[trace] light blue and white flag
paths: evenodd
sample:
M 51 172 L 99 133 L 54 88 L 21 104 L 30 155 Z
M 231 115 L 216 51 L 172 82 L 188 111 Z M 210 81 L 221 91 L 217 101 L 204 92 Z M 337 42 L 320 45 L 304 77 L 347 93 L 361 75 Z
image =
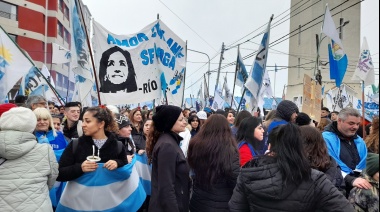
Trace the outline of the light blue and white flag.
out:
M 261 89 L 263 84 L 263 80 L 266 68 L 266 64 L 268 56 L 268 47 L 270 35 L 270 25 L 273 18 L 273 15 L 272 15 L 269 22 L 266 30 L 264 34 L 257 54 L 253 65 L 251 69 L 250 74 L 246 83 L 245 82 L 245 87 L 252 93 L 254 102 L 253 103 L 255 108 L 257 106 L 258 98 L 261 92 Z
M 91 92 L 95 81 L 93 74 L 93 68 L 90 61 L 89 50 L 87 42 L 86 34 L 79 15 L 79 10 L 75 0 L 70 0 L 71 22 L 72 29 L 71 34 L 71 51 L 70 49 L 72 63 L 71 61 L 70 67 L 75 74 L 79 77 L 75 83 L 77 87 L 78 92 L 74 92 L 73 96 L 72 101 L 78 101 L 82 103 L 82 105 L 90 106 L 91 98 Z
M 347 69 L 348 64 L 348 60 L 347 56 L 344 52 L 343 44 L 340 39 L 333 20 L 329 9 L 326 4 L 323 26 L 322 24 L 322 32 L 326 35 L 331 38 L 331 43 L 328 44 L 329 61 L 330 67 L 330 79 L 335 79 L 336 85 L 338 87 L 340 87 Z
M 126 211 L 137 211 L 141 206 L 146 198 L 146 194 L 140 180 L 139 174 L 135 165 L 138 157 L 134 157 L 131 163 L 112 171 L 103 168 L 104 163 L 98 163 L 99 167 L 93 172 L 87 172 L 75 180 L 68 182 L 66 186 L 56 210 L 58 212 L 101 211 L 111 212 Z
M 248 77 L 248 73 L 247 72 L 242 58 L 240 52 L 238 48 L 238 53 L 236 65 L 236 85 L 243 87 Z
M 25 55 L 15 42 L 11 39 L 0 25 L 0 103 L 4 103 L 8 92 L 10 91 L 20 78 L 27 74 L 28 72 L 34 65 Z
M 135 162 L 136 169 L 139 175 L 140 181 L 146 193 L 146 195 L 151 195 L 151 175 L 152 169 L 150 165 L 148 163 L 148 158 L 145 152 L 143 155 L 141 155 L 135 154 L 136 160 L 136 164 Z

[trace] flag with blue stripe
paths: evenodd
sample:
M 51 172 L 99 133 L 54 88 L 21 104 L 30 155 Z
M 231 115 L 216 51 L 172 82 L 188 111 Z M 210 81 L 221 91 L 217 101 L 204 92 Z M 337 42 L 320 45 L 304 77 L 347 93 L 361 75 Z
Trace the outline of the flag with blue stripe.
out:
M 99 167 L 95 171 L 86 173 L 75 180 L 68 182 L 56 210 L 58 212 L 98 211 L 112 212 L 115 211 L 137 211 L 141 206 L 146 198 L 146 194 L 142 185 L 140 179 L 136 166 L 137 156 L 133 158 L 131 163 L 112 171 L 103 168 L 104 163 L 98 163 Z
M 246 81 L 248 77 L 248 73 L 247 72 L 242 58 L 239 50 L 238 49 L 238 53 L 236 65 L 236 85 L 243 87 L 243 86 Z
M 263 36 L 260 46 L 253 65 L 249 76 L 250 76 L 245 84 L 245 87 L 252 93 L 253 97 L 256 101 L 256 104 L 261 91 L 261 89 L 263 82 L 264 75 L 266 67 L 266 64 L 268 56 L 268 48 L 270 33 L 270 25 L 272 18 L 273 20 L 273 15 L 272 15 L 268 24 L 266 31 Z
M 347 55 L 342 52 L 338 54 L 338 53 L 341 49 L 340 48 L 337 44 L 332 41 L 332 45 L 328 44 L 329 59 L 330 69 L 330 79 L 335 79 L 336 87 L 340 87 L 347 69 L 348 63 Z
M 148 163 L 148 158 L 146 154 L 147 153 L 145 153 L 141 155 L 135 154 L 136 161 L 135 166 L 137 171 L 139 175 L 140 181 L 146 193 L 146 195 L 151 195 L 151 175 L 152 169 L 150 165 Z

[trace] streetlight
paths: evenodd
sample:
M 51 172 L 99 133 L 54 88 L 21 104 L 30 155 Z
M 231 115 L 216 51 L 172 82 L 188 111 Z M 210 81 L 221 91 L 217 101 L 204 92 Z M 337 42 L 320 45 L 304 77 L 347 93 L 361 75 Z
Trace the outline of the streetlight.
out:
M 203 52 L 198 51 L 190 49 L 186 49 L 193 52 L 195 52 L 200 53 L 206 55 L 208 58 L 208 72 L 207 70 L 208 76 L 208 87 L 210 90 L 209 86 L 210 88 L 209 84 L 210 86 L 209 82 L 210 78 L 210 73 L 211 75 L 210 70 L 210 59 L 209 55 Z M 210 94 L 210 91 L 209 92 Z

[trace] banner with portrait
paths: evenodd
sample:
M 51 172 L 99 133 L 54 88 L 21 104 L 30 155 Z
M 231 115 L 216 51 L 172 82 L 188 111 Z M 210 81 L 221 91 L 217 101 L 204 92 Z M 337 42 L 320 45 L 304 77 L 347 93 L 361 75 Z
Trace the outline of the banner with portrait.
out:
M 98 78 L 100 95 L 102 104 L 114 104 L 112 105 L 137 103 L 157 99 L 161 102 L 168 102 L 168 104 L 181 106 L 183 96 L 186 56 L 186 43 L 170 30 L 161 20 L 156 20 L 137 33 L 126 35 L 117 35 L 112 33 L 95 21 L 93 21 L 93 25 L 94 35 L 92 39 L 94 52 L 96 71 Z

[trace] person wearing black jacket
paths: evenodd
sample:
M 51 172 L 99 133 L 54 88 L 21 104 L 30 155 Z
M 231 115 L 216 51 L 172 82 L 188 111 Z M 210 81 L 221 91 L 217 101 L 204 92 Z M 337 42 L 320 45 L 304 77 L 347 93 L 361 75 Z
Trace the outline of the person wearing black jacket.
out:
M 152 171 L 151 186 L 152 188 L 149 206 L 149 211 L 160 212 L 189 212 L 189 206 L 190 188 L 191 182 L 189 176 L 189 168 L 184 154 L 179 145 L 182 138 L 179 133 L 184 131 L 187 123 L 180 108 L 176 106 L 166 105 L 161 105 L 156 108 L 156 112 L 153 118 L 154 131 L 152 133 L 153 136 L 147 147 L 148 157 L 152 164 Z
M 261 157 L 257 157 L 247 163 L 243 166 L 229 204 L 230 211 L 263 211 L 267 212 L 282 211 L 309 211 L 330 211 L 353 212 L 354 210 L 352 206 L 345 197 L 327 178 L 323 173 L 311 168 L 303 150 L 302 143 L 302 139 L 298 126 L 289 123 L 274 128 L 269 135 L 269 153 Z
M 87 156 L 93 155 L 93 147 L 95 147 L 95 154 L 101 158 L 100 162 L 104 163 L 104 167 L 111 171 L 123 166 L 128 163 L 125 153 L 125 148 L 122 144 L 120 150 L 119 147 L 117 138 L 113 132 L 117 132 L 117 125 L 110 110 L 105 107 L 94 107 L 86 109 L 87 110 L 83 117 L 83 131 L 84 135 L 79 138 L 77 142 L 71 141 L 64 151 L 59 162 L 59 175 L 57 179 L 59 181 L 69 181 L 74 180 L 81 176 L 86 172 L 90 172 L 94 171 L 98 168 L 98 164 L 96 162 L 86 160 Z
M 119 130 L 118 133 L 118 140 L 122 142 L 126 149 L 126 155 L 132 157 L 128 157 L 128 162 L 130 163 L 131 160 L 136 151 L 136 148 L 134 142 L 130 139 L 132 129 L 132 125 L 130 121 L 126 116 L 118 114 L 116 114 L 115 117 L 115 121 L 117 122 Z
M 219 211 L 217 212 L 229 211 L 228 204 L 233 192 L 240 169 L 239 162 L 239 153 L 236 142 L 232 135 L 229 123 L 224 115 L 214 114 L 208 118 L 200 130 L 190 141 L 188 152 L 188 161 L 191 168 L 194 172 L 193 181 L 193 191 L 190 203 L 190 211 L 195 212 L 200 211 L 198 212 Z

